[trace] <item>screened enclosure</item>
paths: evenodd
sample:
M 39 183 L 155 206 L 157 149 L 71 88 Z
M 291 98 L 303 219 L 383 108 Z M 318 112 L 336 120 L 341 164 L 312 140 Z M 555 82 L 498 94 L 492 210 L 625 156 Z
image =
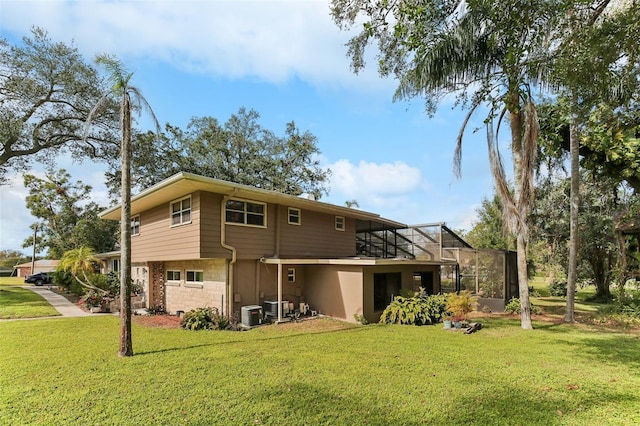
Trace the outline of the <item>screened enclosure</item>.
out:
M 475 249 L 444 224 L 432 224 L 418 225 L 400 229 L 359 229 L 357 235 L 357 244 L 358 254 L 379 258 L 406 258 L 432 262 L 440 265 L 440 282 L 441 292 L 453 292 L 463 290 L 469 290 L 480 297 L 480 309 L 486 307 L 492 311 L 503 311 L 506 303 L 513 297 L 518 297 L 517 260 L 515 251 Z

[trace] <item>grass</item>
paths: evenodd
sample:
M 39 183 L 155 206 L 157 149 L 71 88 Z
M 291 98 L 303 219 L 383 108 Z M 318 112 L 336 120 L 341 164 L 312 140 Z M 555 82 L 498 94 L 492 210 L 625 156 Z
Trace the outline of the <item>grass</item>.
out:
M 60 315 L 58 311 L 54 308 L 44 299 L 39 295 L 30 290 L 14 286 L 2 285 L 0 288 L 0 319 L 33 318 L 39 317 L 54 316 Z
M 355 326 L 325 319 L 285 325 L 263 327 L 246 332 L 190 332 L 182 330 L 148 328 L 133 324 L 135 357 L 117 358 L 119 319 L 109 316 L 0 323 L 0 424 L 121 424 L 322 425 L 513 424 L 568 425 L 601 424 L 623 425 L 640 423 L 640 340 L 636 334 L 600 332 L 596 329 L 536 321 L 534 331 L 520 330 L 518 321 L 507 317 L 482 320 L 485 328 L 471 335 L 445 331 L 439 326 Z
M 0 277 L 0 287 L 5 286 L 17 286 L 24 285 L 24 277 Z

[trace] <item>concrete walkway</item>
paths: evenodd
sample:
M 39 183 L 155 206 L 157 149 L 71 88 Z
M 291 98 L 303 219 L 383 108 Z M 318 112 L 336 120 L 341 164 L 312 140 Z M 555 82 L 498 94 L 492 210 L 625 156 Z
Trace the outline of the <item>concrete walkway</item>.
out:
M 41 296 L 64 317 L 80 317 L 94 315 L 84 311 L 61 295 L 49 290 L 43 286 L 40 287 L 36 286 L 22 286 L 22 288 L 28 289 L 33 291 Z M 50 316 L 45 318 L 51 318 Z

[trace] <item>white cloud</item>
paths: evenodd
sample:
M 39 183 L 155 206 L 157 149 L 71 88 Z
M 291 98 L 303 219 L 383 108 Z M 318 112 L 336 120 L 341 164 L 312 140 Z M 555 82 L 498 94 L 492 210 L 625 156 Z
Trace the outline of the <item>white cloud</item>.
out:
M 25 199 L 28 194 L 28 190 L 22 185 L 22 175 L 14 175 L 7 178 L 9 184 L 0 186 L 0 249 L 15 249 L 19 250 L 26 237 L 31 233 L 29 226 L 36 221 L 30 213 L 26 207 L 25 203 Z
M 331 189 L 336 191 L 350 198 L 366 198 L 376 204 L 389 201 L 389 197 L 401 196 L 419 189 L 422 184 L 421 172 L 418 168 L 410 166 L 401 161 L 378 164 L 361 160 L 356 166 L 347 160 L 342 159 L 328 167 L 332 170 L 331 183 Z
M 23 34 L 33 25 L 46 29 L 53 40 L 68 42 L 72 40 L 89 58 L 98 53 L 109 52 L 123 58 L 148 58 L 164 61 L 181 70 L 234 79 L 249 77 L 256 77 L 270 83 L 283 83 L 293 76 L 315 85 L 350 87 L 378 91 L 389 91 L 396 83 L 378 78 L 375 66 L 367 67 L 358 77 L 352 74 L 344 45 L 350 34 L 342 31 L 332 22 L 327 1 L 237 1 L 233 2 L 203 1 L 182 2 L 178 1 L 75 2 L 41 1 L 4 2 L 0 27 Z

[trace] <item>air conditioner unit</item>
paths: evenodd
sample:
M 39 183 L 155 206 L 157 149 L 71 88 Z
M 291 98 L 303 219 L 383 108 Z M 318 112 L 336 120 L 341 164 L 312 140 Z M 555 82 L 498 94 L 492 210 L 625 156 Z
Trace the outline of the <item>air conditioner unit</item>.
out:
M 263 305 L 265 316 L 269 316 L 274 318 L 278 318 L 278 301 L 263 301 Z M 289 301 L 282 301 L 282 315 L 284 316 L 289 313 Z
M 241 324 L 245 327 L 253 327 L 262 324 L 263 312 L 262 307 L 258 305 L 250 305 L 241 307 Z

